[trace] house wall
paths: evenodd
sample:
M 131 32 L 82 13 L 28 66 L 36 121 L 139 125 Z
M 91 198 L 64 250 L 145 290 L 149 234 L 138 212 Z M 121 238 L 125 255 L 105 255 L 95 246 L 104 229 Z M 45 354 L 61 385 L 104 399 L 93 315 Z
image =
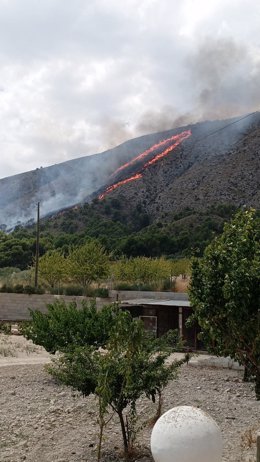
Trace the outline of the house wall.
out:
M 186 327 L 186 322 L 193 310 L 189 307 L 168 306 L 154 305 L 149 305 L 141 304 L 143 305 L 127 306 L 123 307 L 123 309 L 128 310 L 135 317 L 144 316 L 146 317 L 156 317 L 157 321 L 157 328 L 155 334 L 159 337 L 165 334 L 169 329 L 178 330 L 180 337 L 183 337 L 185 347 L 195 350 L 204 348 L 203 346 L 197 337 L 199 331 L 199 327 L 196 323 L 190 327 Z M 149 329 L 149 318 L 145 322 L 147 328 Z M 152 325 L 153 318 L 151 319 L 151 327 Z

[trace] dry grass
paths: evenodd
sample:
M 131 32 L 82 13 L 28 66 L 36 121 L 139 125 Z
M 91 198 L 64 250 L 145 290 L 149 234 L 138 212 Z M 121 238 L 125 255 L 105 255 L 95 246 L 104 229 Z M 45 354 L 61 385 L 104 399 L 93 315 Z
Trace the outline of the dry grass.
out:
M 240 442 L 241 450 L 241 462 L 256 462 L 256 457 L 250 456 L 252 457 L 247 458 L 245 454 L 250 448 L 250 450 L 254 449 L 255 453 L 257 452 L 256 444 L 257 438 L 257 434 L 259 430 L 258 426 L 254 426 L 249 428 L 241 435 L 241 444 Z
M 30 341 L 25 341 L 24 338 L 17 336 L 2 334 L 0 334 L 0 357 L 18 357 L 25 354 L 29 356 L 29 355 L 34 354 L 39 354 L 42 352 L 42 348 L 34 344 Z

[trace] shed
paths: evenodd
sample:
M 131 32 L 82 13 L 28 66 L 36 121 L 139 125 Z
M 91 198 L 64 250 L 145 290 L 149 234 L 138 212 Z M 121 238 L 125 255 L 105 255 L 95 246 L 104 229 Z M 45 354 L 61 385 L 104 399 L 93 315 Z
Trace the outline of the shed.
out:
M 193 312 L 188 299 L 168 299 L 154 298 L 152 299 L 144 298 L 132 299 L 121 301 L 120 305 L 123 310 L 127 310 L 135 317 L 142 319 L 147 330 L 151 331 L 157 338 L 164 334 L 170 329 L 174 329 L 178 330 L 180 336 L 185 342 L 186 347 L 196 350 L 202 348 L 202 343 L 198 340 L 197 335 L 199 331 L 199 326 L 196 324 L 190 327 L 186 327 L 186 321 Z

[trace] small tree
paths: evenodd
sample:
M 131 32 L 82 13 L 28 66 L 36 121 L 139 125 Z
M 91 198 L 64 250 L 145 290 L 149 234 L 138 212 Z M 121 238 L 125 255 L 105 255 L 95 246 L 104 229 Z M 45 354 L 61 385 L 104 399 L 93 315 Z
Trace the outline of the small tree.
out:
M 39 274 L 42 279 L 48 283 L 51 288 L 53 288 L 60 284 L 64 280 L 67 273 L 67 269 L 66 260 L 63 254 L 59 250 L 56 250 L 48 252 L 39 259 Z
M 171 262 L 171 270 L 172 276 L 176 278 L 181 275 L 182 277 L 182 279 L 186 279 L 187 275 L 190 274 L 190 260 L 186 259 L 178 259 L 180 260 L 175 260 Z
M 132 450 L 136 434 L 137 406 L 137 400 L 143 395 L 155 402 L 156 396 L 161 396 L 162 390 L 171 378 L 176 377 L 177 368 L 181 365 L 182 361 L 165 364 L 166 359 L 172 351 L 165 339 L 157 340 L 147 336 L 141 321 L 133 320 L 129 312 L 118 311 L 115 317 L 106 346 L 106 350 L 101 351 L 92 346 L 79 347 L 67 350 L 62 357 L 49 367 L 49 371 L 62 382 L 77 389 L 86 396 L 93 393 L 97 396 L 99 405 L 100 440 L 98 458 L 100 458 L 100 451 L 103 432 L 105 424 L 105 417 L 110 407 L 118 416 L 122 434 L 125 457 L 128 458 Z
M 164 259 L 165 258 L 156 259 L 144 257 L 138 257 L 134 258 L 122 260 L 116 263 L 113 268 L 114 274 L 117 279 L 123 281 L 130 282 L 136 284 L 140 287 L 147 284 L 157 284 L 170 277 L 171 271 L 171 266 L 169 261 Z
M 108 306 L 97 312 L 96 306 L 94 302 L 82 302 L 81 308 L 77 307 L 75 302 L 67 304 L 63 301 L 56 300 L 53 304 L 47 305 L 48 309 L 47 313 L 43 313 L 37 310 L 30 310 L 31 321 L 24 323 L 21 327 L 22 334 L 28 339 L 32 340 L 35 344 L 43 346 L 49 352 L 54 354 L 56 351 L 65 352 L 70 346 L 70 350 L 79 346 L 91 345 L 96 349 L 102 346 L 106 345 L 111 327 L 114 322 L 114 318 L 117 308 L 112 306 Z
M 202 329 L 202 337 L 209 350 L 219 355 L 228 355 L 250 369 L 255 378 L 256 399 L 260 399 L 260 223 L 253 210 L 243 212 L 239 211 L 230 224 L 225 225 L 223 234 L 212 242 L 205 251 L 204 256 L 201 260 L 195 259 L 192 264 L 192 277 L 190 287 L 190 298 L 195 312 L 194 316 L 198 321 Z
M 109 258 L 101 244 L 95 240 L 88 240 L 83 246 L 76 248 L 72 249 L 68 257 L 68 262 L 69 274 L 72 279 L 76 281 L 84 287 L 86 287 L 92 282 L 97 281 L 109 275 Z
M 118 415 L 122 433 L 125 454 L 127 459 L 132 449 L 136 434 L 137 410 L 137 401 L 143 394 L 154 401 L 159 397 L 158 410 L 161 405 L 161 392 L 170 379 L 175 377 L 179 366 L 183 361 L 166 364 L 166 359 L 177 345 L 177 337 L 170 332 L 167 336 L 159 339 L 152 338 L 147 334 L 141 321 L 133 319 L 129 312 L 122 312 L 116 305 L 104 307 L 101 311 L 97 311 L 94 304 L 85 304 L 78 310 L 75 303 L 67 305 L 63 302 L 58 301 L 48 307 L 48 312 L 44 314 L 37 311 L 31 311 L 32 321 L 23 326 L 23 334 L 35 343 L 43 346 L 52 353 L 60 352 L 59 358 L 49 367 L 49 371 L 64 384 L 71 386 L 78 390 L 85 396 L 94 393 L 98 399 L 100 432 L 99 451 L 100 456 L 102 438 L 107 416 L 110 409 Z

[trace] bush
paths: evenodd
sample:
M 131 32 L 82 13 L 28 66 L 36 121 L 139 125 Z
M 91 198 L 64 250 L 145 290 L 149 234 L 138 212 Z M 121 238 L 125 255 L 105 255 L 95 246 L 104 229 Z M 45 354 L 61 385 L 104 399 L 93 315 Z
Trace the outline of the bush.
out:
M 72 295 L 77 296 L 82 296 L 84 295 L 84 291 L 82 287 L 80 286 L 67 286 L 64 290 L 65 295 L 72 296 Z
M 95 291 L 95 295 L 96 297 L 107 298 L 109 297 L 109 290 L 106 288 L 96 288 Z
M 111 307 L 104 308 L 99 312 L 93 302 L 90 303 L 83 301 L 80 309 L 75 302 L 70 303 L 66 305 L 64 301 L 57 300 L 52 304 L 47 305 L 48 309 L 48 313 L 44 314 L 37 310 L 30 310 L 32 322 L 22 324 L 21 331 L 26 338 L 30 339 L 35 343 L 41 345 L 48 351 L 52 353 L 66 350 L 69 346 L 72 348 L 89 345 L 104 346 L 108 337 L 108 332 L 113 321 L 114 314 Z
M 15 293 L 24 293 L 24 288 L 22 284 L 18 284 L 14 286 L 13 291 Z
M 0 333 L 5 333 L 3 334 L 10 335 L 11 333 L 11 325 L 10 323 L 2 322 L 0 324 Z
M 154 291 L 156 287 L 150 284 L 131 284 L 122 282 L 116 285 L 115 286 L 115 290 L 126 290 L 133 291 Z
M 18 284 L 14 286 L 8 286 L 5 284 L 0 288 L 0 292 L 3 293 L 16 293 L 33 294 L 44 294 L 45 292 L 43 288 L 42 287 L 38 287 L 36 288 L 33 286 L 28 285 L 24 286 L 20 284 Z
M 7 286 L 5 283 L 0 289 L 0 292 L 3 293 L 11 293 L 13 292 L 13 288 L 11 286 Z
M 44 289 L 40 287 L 36 287 L 28 285 L 26 285 L 23 290 L 23 293 L 31 295 L 32 294 L 43 294 L 45 293 Z

